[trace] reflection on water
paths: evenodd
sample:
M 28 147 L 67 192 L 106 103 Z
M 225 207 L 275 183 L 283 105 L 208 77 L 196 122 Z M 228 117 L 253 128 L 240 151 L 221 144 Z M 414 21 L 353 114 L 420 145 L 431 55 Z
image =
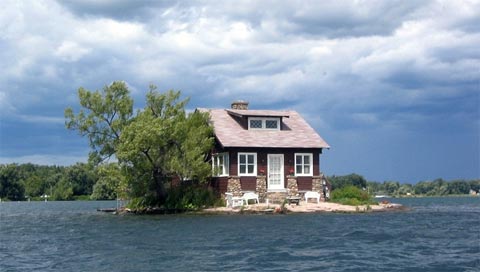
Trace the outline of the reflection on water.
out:
M 480 264 L 480 228 L 480 198 L 465 198 L 429 198 L 395 199 L 395 201 L 413 207 L 413 211 L 403 212 L 360 214 L 318 214 L 199 216 L 186 215 L 140 216 L 119 216 L 96 212 L 97 208 L 115 207 L 115 202 L 42 202 L 0 203 L 0 271 L 160 271 L 164 270 L 183 271 L 256 271 L 263 270 L 286 271 L 298 270 L 303 271 L 478 271 Z

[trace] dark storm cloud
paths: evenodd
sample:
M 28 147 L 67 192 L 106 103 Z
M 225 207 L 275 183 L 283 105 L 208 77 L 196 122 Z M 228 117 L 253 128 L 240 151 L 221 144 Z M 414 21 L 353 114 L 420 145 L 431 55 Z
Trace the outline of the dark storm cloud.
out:
M 0 161 L 31 160 L 58 162 L 59 153 L 69 161 L 87 154 L 88 145 L 74 133 L 63 129 L 63 110 L 69 106 L 77 107 L 76 91 L 81 86 L 91 90 L 99 89 L 115 80 L 125 80 L 130 87 L 137 107 L 142 107 L 149 84 L 157 84 L 160 90 L 176 89 L 191 97 L 190 107 L 228 107 L 231 101 L 237 99 L 249 100 L 252 108 L 296 109 L 332 144 L 332 152 L 326 154 L 326 171 L 336 173 L 348 169 L 369 175 L 374 178 L 391 175 L 373 164 L 388 160 L 388 154 L 401 153 L 400 159 L 409 157 L 400 146 L 406 143 L 425 152 L 422 157 L 431 158 L 432 163 L 448 168 L 438 157 L 433 145 L 458 145 L 455 155 L 469 167 L 451 173 L 471 173 L 476 170 L 471 164 L 472 157 L 478 156 L 479 144 L 472 135 L 478 134 L 480 101 L 478 85 L 480 58 L 479 3 L 473 1 L 182 1 L 5 1 L 0 12 L 0 139 Z M 344 166 L 345 156 L 360 157 L 371 149 L 379 159 L 358 164 L 353 159 Z M 422 176 L 408 165 L 399 163 L 398 177 L 406 167 L 417 177 Z M 422 175 L 434 175 L 433 171 Z

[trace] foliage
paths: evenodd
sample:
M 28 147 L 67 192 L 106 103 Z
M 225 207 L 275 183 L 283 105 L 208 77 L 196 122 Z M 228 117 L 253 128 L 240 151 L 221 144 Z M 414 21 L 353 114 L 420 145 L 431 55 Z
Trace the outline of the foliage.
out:
M 367 184 L 367 182 L 364 177 L 353 173 L 348 175 L 342 176 L 332 176 L 328 178 L 332 186 L 332 190 L 339 189 L 348 186 L 355 186 L 361 189 L 366 188 Z
M 218 202 L 218 198 L 215 194 L 212 189 L 207 186 L 203 184 L 193 183 L 195 184 L 182 184 L 179 186 L 174 186 L 169 190 L 165 205 L 166 209 L 189 210 L 196 210 L 203 207 L 210 206 L 215 206 Z
M 46 194 L 53 199 L 84 199 L 86 196 L 80 196 L 77 192 L 92 192 L 91 199 L 115 199 L 117 196 L 124 199 L 133 195 L 139 195 L 144 203 L 157 203 L 154 195 L 143 195 L 130 193 L 133 188 L 132 183 L 127 181 L 127 174 L 118 163 L 101 164 L 96 166 L 81 163 L 70 166 L 45 166 L 28 163 L 26 164 L 0 164 L 0 199 L 5 200 L 23 200 L 27 198 L 34 200 L 42 200 L 41 196 Z M 416 184 L 400 183 L 388 181 L 383 183 L 373 182 L 367 182 L 367 191 L 371 194 L 387 194 L 393 196 L 403 196 L 408 194 L 433 196 L 457 194 L 458 195 L 467 194 L 471 191 L 480 192 L 480 179 L 472 180 L 458 180 L 446 181 L 442 179 L 437 179 L 433 181 L 421 181 Z M 143 175 L 150 177 L 147 166 Z M 142 192 L 148 192 L 144 187 Z M 140 169 L 137 174 L 142 175 Z
M 98 166 L 96 170 L 96 174 L 99 178 L 93 187 L 93 192 L 91 195 L 91 199 L 100 200 L 112 200 L 118 198 L 123 199 L 127 197 L 126 193 L 127 189 L 126 181 L 125 177 L 121 172 L 120 166 L 116 163 L 111 163 L 107 164 L 103 164 Z
M 128 88 L 124 82 L 114 82 L 110 85 L 104 87 L 102 91 L 91 92 L 83 88 L 78 89 L 78 95 L 82 109 L 76 116 L 71 108 L 65 109 L 66 127 L 69 129 L 76 130 L 83 136 L 87 136 L 92 150 L 90 153 L 90 160 L 95 163 L 99 163 L 115 154 L 122 130 L 131 120 L 133 112 L 133 99 L 130 97 Z
M 4 199 L 15 200 L 15 201 L 24 199 L 24 188 L 20 182 L 20 176 L 16 165 L 0 165 L 0 199 Z
M 342 188 L 338 189 L 332 191 L 331 196 L 331 201 L 334 202 L 346 205 L 351 205 L 355 206 L 358 205 L 371 204 L 375 203 L 371 198 L 371 197 L 366 191 L 362 190 L 357 187 L 352 185 L 349 185 Z
M 52 195 L 51 196 L 53 200 L 72 200 L 73 198 L 73 194 L 74 194 L 72 182 L 71 182 L 64 178 L 62 178 L 55 186 L 53 189 Z
M 206 156 L 213 146 L 213 128 L 208 124 L 208 115 L 198 112 L 187 114 L 184 109 L 189 99 L 180 100 L 180 92 L 170 91 L 162 94 L 156 91 L 156 86 L 150 86 L 150 90 L 146 96 L 146 106 L 134 114 L 132 109 L 133 101 L 130 97 L 127 86 L 122 82 L 115 82 L 108 86 L 104 87 L 103 91 L 90 92 L 82 88 L 79 89 L 80 104 L 83 108 L 76 116 L 71 108 L 65 110 L 66 124 L 67 128 L 79 131 L 81 135 L 88 137 L 92 148 L 91 161 L 97 163 L 113 156 L 117 158 L 125 178 L 126 190 L 130 198 L 144 198 L 145 204 L 153 206 L 164 204 L 167 197 L 166 184 L 173 179 L 178 178 L 179 180 L 192 179 L 199 181 L 205 180 L 210 174 L 210 165 L 206 160 Z M 101 179 L 94 197 L 111 197 L 108 192 L 110 182 Z
M 430 181 L 421 181 L 413 185 L 408 183 L 402 184 L 398 182 L 387 181 L 382 183 L 372 182 L 368 182 L 368 189 L 371 193 L 378 194 L 387 194 L 391 196 L 416 195 L 434 196 L 455 195 L 469 194 L 471 190 L 478 192 L 480 191 L 480 180 L 473 180 L 469 181 L 463 180 L 458 180 L 446 181 L 440 178 Z

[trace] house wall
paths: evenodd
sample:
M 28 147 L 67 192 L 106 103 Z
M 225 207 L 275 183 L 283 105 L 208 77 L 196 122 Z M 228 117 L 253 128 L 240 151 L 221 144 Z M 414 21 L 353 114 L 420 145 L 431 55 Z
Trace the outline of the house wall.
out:
M 259 149 L 251 148 L 229 148 L 220 152 L 229 152 L 229 156 L 230 166 L 229 170 L 230 175 L 238 175 L 238 152 L 252 152 L 257 153 L 257 175 L 261 174 L 261 170 L 264 170 L 265 174 L 268 174 L 268 154 L 284 154 L 284 174 L 285 176 L 289 175 L 290 170 L 294 169 L 295 165 L 294 156 L 295 153 L 313 153 L 313 175 L 317 177 L 320 173 L 320 165 L 319 156 L 321 153 L 321 149 L 291 149 L 269 148 L 263 148 Z
M 321 149 L 291 149 L 269 148 L 236 148 L 222 149 L 217 146 L 215 152 L 229 152 L 229 176 L 238 176 L 238 152 L 252 152 L 257 153 L 257 175 L 261 175 L 263 170 L 264 174 L 268 176 L 268 154 L 284 154 L 284 188 L 287 188 L 287 176 L 290 175 L 290 170 L 294 168 L 294 153 L 313 153 L 313 176 L 320 176 L 319 157 L 321 153 Z M 257 185 L 256 176 L 240 176 L 240 183 L 243 191 L 255 191 Z M 212 186 L 221 193 L 225 193 L 227 190 L 228 177 L 218 177 L 213 179 Z M 312 188 L 312 177 L 298 177 L 298 190 L 302 191 L 311 190 Z
M 217 192 L 221 194 L 223 194 L 227 192 L 228 178 L 229 177 L 214 177 L 213 179 L 212 177 L 211 185 L 213 189 Z
M 312 190 L 312 177 L 297 177 L 297 182 L 298 190 L 301 191 L 308 191 Z
M 243 191 L 256 191 L 256 184 L 257 180 L 256 176 L 250 176 L 248 177 L 240 177 L 240 182 L 242 190 Z

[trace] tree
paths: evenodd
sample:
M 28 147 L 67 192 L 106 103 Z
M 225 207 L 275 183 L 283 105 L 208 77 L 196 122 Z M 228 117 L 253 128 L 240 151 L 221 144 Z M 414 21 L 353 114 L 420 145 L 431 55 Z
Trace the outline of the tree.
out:
M 72 183 L 69 181 L 64 177 L 57 183 L 56 183 L 54 187 L 53 186 L 53 191 L 51 196 L 53 200 L 69 200 L 73 199 L 74 192 Z
M 93 186 L 97 180 L 94 174 L 93 166 L 90 164 L 80 163 L 76 163 L 75 165 L 67 167 L 65 173 L 65 178 L 71 183 L 74 195 L 91 195 Z
M 205 114 L 198 112 L 186 114 L 184 108 L 188 100 L 179 101 L 180 92 L 169 91 L 164 94 L 158 93 L 153 85 L 147 95 L 147 104 L 144 110 L 138 113 L 136 117 L 124 130 L 121 137 L 117 156 L 121 161 L 128 162 L 126 170 L 128 171 L 134 195 L 136 196 L 149 195 L 150 204 L 163 204 L 166 199 L 165 185 L 173 176 L 182 180 L 187 178 L 201 180 L 211 173 L 210 166 L 206 161 L 206 155 L 213 146 L 213 130 L 208 124 L 208 118 Z
M 110 85 L 104 87 L 102 91 L 91 92 L 83 88 L 78 89 L 78 95 L 80 100 L 80 104 L 83 108 L 76 116 L 71 108 L 65 109 L 66 127 L 69 129 L 76 130 L 83 136 L 87 136 L 92 150 L 90 153 L 90 161 L 97 164 L 109 158 L 116 153 L 117 148 L 121 133 L 123 129 L 131 120 L 133 112 L 133 99 L 130 97 L 128 88 L 124 82 L 114 82 Z
M 199 112 L 186 114 L 185 109 L 188 99 L 180 101 L 180 92 L 169 91 L 164 94 L 157 92 L 155 86 L 151 86 L 146 98 L 146 106 L 134 116 L 132 109 L 133 101 L 130 97 L 127 86 L 121 82 L 115 82 L 108 86 L 104 87 L 103 92 L 90 92 L 80 87 L 79 92 L 80 103 L 83 108 L 76 116 L 71 108 L 65 110 L 66 128 L 77 130 L 84 136 L 88 136 L 92 150 L 90 160 L 97 163 L 115 155 L 125 175 L 129 193 L 131 197 L 146 198 L 149 205 L 162 205 L 165 201 L 167 192 L 165 186 L 170 179 L 175 178 L 182 180 L 188 178 L 201 180 L 210 174 L 210 166 L 206 161 L 206 155 L 213 145 L 213 130 L 209 124 L 207 115 Z
M 121 169 L 117 163 L 111 163 L 107 164 L 102 164 L 97 167 L 96 175 L 98 176 L 98 180 L 93 187 L 93 191 L 91 197 L 92 199 L 101 200 L 112 200 L 118 198 L 122 199 L 126 197 L 127 187 L 125 176 L 121 173 Z
M 391 181 L 386 181 L 382 184 L 384 184 L 384 188 L 386 193 L 390 195 L 395 195 L 400 187 L 400 186 L 399 182 Z
M 367 182 L 364 177 L 354 173 L 344 176 L 335 176 L 329 177 L 329 179 L 332 185 L 332 190 L 333 190 L 345 187 L 350 185 L 355 186 L 358 188 L 362 189 L 367 187 Z
M 6 198 L 7 199 L 16 201 L 24 199 L 24 188 L 20 182 L 20 179 L 17 167 L 14 163 L 10 165 L 0 165 L 0 198 L 2 199 Z

